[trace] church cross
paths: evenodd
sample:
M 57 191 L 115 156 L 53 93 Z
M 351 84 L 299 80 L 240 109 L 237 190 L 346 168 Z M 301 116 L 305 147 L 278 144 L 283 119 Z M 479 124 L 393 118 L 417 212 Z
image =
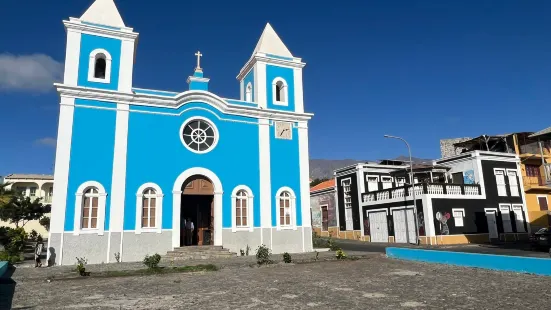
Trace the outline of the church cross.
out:
M 195 52 L 195 56 L 197 56 L 197 66 L 196 68 L 197 70 L 201 70 L 200 64 L 200 60 L 203 55 L 202 55 L 199 50 L 196 54 Z

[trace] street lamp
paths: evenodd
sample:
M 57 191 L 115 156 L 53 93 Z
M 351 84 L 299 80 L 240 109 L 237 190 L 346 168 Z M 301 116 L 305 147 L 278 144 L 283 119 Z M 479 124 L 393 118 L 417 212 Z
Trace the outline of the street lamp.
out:
M 404 139 L 400 137 L 389 135 L 384 135 L 385 138 L 390 138 L 397 139 L 402 141 L 406 144 L 408 151 L 409 155 L 410 167 L 410 175 L 411 173 L 410 180 L 412 189 L 413 207 L 415 218 L 414 217 L 415 222 L 417 239 L 417 244 L 419 244 L 419 230 L 417 218 L 417 212 L 416 199 L 414 183 L 413 164 L 412 160 L 411 149 L 407 141 Z M 406 220 L 406 224 L 407 222 L 407 210 L 406 208 L 405 214 Z M 409 238 L 409 233 L 408 235 L 408 240 Z

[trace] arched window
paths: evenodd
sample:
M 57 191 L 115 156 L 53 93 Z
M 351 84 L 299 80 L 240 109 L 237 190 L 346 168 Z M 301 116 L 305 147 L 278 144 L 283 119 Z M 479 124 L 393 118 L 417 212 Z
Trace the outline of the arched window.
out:
M 88 81 L 100 83 L 110 83 L 111 67 L 112 59 L 110 54 L 106 50 L 102 49 L 96 49 L 90 53 L 88 79 Z
M 252 95 L 252 84 L 249 82 L 246 87 L 245 96 L 245 101 L 250 102 L 254 101 L 253 100 Z
M 254 212 L 253 203 L 253 196 L 252 192 L 250 188 L 244 185 L 238 185 L 232 192 L 232 231 L 244 230 L 253 231 L 253 210 Z
M 153 232 L 162 233 L 162 220 L 163 194 L 161 189 L 157 184 L 149 182 L 144 184 L 139 187 L 136 193 L 136 212 L 135 233 L 140 234 L 143 232 Z
M 285 80 L 279 77 L 277 79 L 276 77 L 272 83 L 273 101 L 274 106 L 275 105 L 282 105 L 287 106 L 288 104 L 288 86 Z
M 144 191 L 142 202 L 142 228 L 156 228 L 156 203 L 157 193 L 153 188 L 149 188 Z
M 83 230 L 90 229 L 98 229 L 98 214 L 99 200 L 100 196 L 98 188 L 94 187 L 89 187 L 91 188 L 86 189 L 84 193 L 83 201 L 82 206 L 82 214 L 81 227 Z
M 282 227 L 291 226 L 291 196 L 289 192 L 288 191 L 284 191 L 280 194 L 279 199 L 279 225 Z
M 244 190 L 240 190 L 237 194 L 235 200 L 236 198 L 236 205 L 235 210 L 236 208 L 235 216 L 236 214 L 236 227 L 248 227 L 248 224 L 249 226 L 247 215 L 248 217 L 247 206 L 247 194 Z
M 73 224 L 73 234 L 78 235 L 82 233 L 96 233 L 99 235 L 103 235 L 105 224 L 105 211 L 107 195 L 103 186 L 99 182 L 93 181 L 88 181 L 81 184 L 78 188 L 76 194 Z
M 106 71 L 106 62 L 105 55 L 101 54 L 97 54 L 96 57 L 95 61 L 94 74 L 94 78 L 103 79 L 105 79 Z

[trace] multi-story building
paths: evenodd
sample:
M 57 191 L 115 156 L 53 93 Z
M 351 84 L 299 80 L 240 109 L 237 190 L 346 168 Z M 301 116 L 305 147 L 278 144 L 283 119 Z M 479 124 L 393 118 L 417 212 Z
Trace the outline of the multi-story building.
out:
M 0 183 L 8 183 L 7 190 L 11 190 L 26 197 L 30 197 L 33 199 L 40 198 L 43 204 L 51 204 L 53 197 L 53 182 L 54 178 L 52 175 L 30 174 L 10 174 L 1 179 L 0 178 Z M 31 221 L 24 225 L 24 229 L 28 232 L 35 230 L 44 237 L 47 237 L 48 233 L 46 229 L 36 220 L 35 221 Z M 14 227 L 14 225 L 0 220 L 0 226 L 5 226 Z

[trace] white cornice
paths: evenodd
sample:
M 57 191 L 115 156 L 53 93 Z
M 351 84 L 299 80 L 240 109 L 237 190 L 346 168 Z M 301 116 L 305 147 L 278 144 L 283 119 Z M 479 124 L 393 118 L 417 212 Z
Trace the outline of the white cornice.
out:
M 238 80 L 242 80 L 244 77 L 250 70 L 256 62 L 261 62 L 263 63 L 277 65 L 285 67 L 294 68 L 303 68 L 306 64 L 301 61 L 301 58 L 293 58 L 293 60 L 289 60 L 270 57 L 265 55 L 261 53 L 257 53 L 251 57 L 240 71 L 237 77 Z
M 314 115 L 309 113 L 299 113 L 267 109 L 263 109 L 253 106 L 243 106 L 229 103 L 216 95 L 207 91 L 195 90 L 186 91 L 179 94 L 174 97 L 168 97 L 150 94 L 141 94 L 127 93 L 109 90 L 91 88 L 76 86 L 72 86 L 56 83 L 55 86 L 60 96 L 118 103 L 131 105 L 170 108 L 177 109 L 188 103 L 195 102 L 203 102 L 212 106 L 225 114 L 235 115 L 249 117 L 300 122 L 301 121 L 308 121 Z
M 67 30 L 74 30 L 79 32 L 99 34 L 104 36 L 117 38 L 134 40 L 138 37 L 138 33 L 133 32 L 133 29 L 126 27 L 119 30 L 87 24 L 81 23 L 79 19 L 71 18 L 70 21 L 63 21 L 64 24 Z

